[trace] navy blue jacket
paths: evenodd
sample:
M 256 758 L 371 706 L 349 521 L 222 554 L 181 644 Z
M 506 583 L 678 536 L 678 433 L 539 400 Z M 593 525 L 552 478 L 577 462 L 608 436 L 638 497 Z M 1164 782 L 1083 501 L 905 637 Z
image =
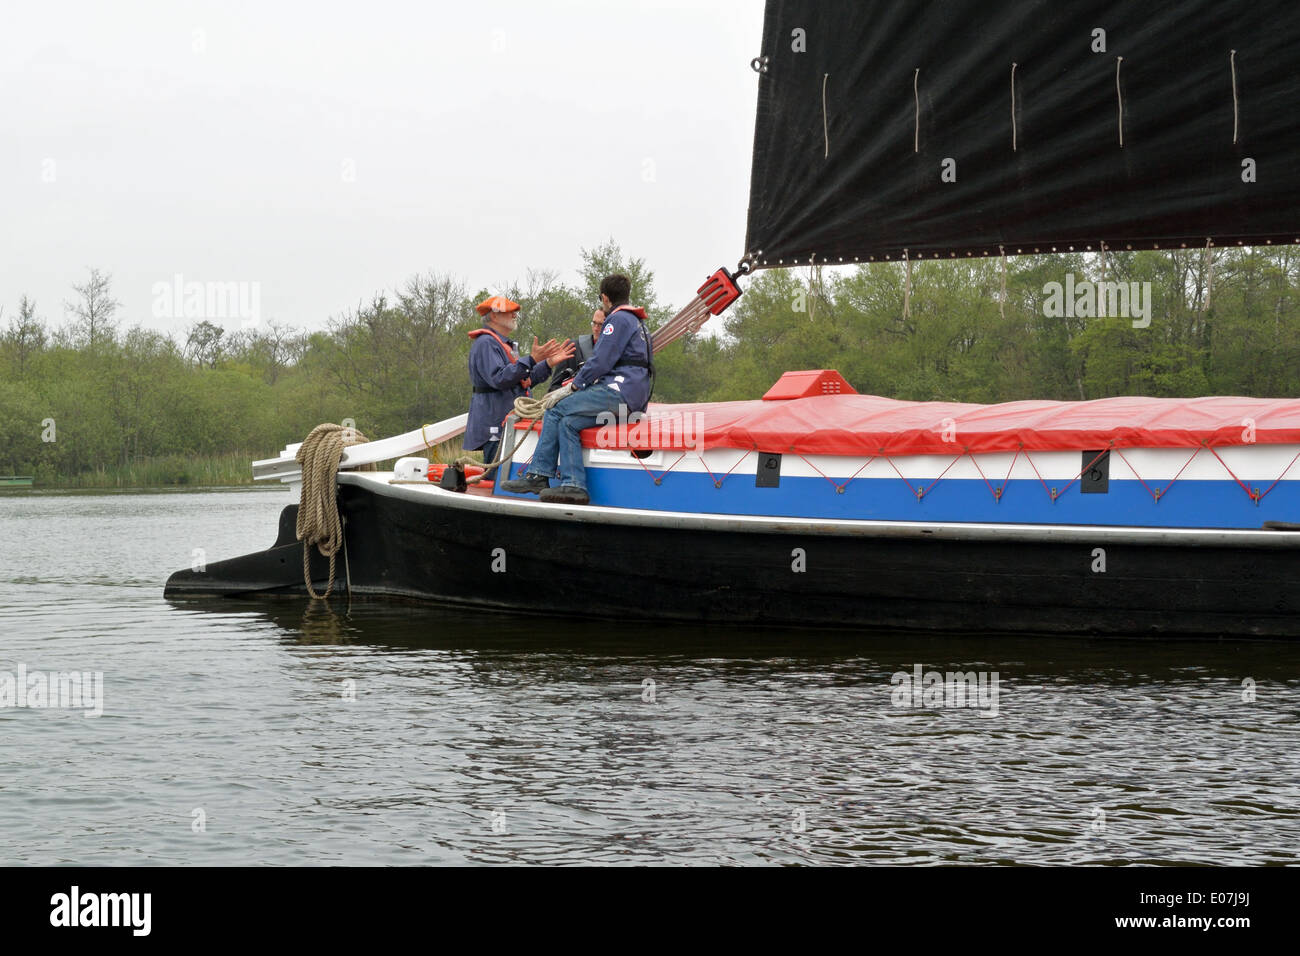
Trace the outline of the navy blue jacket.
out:
M 501 439 L 501 425 L 513 407 L 514 399 L 527 393 L 520 383 L 527 378 L 536 386 L 552 374 L 549 365 L 544 362 L 534 364 L 532 358 L 526 355 L 509 362 L 499 343 L 490 333 L 475 335 L 469 354 L 469 378 L 473 389 L 464 441 L 465 450 L 478 450 L 489 442 Z M 517 343 L 497 333 L 510 347 L 517 356 Z
M 574 341 L 575 345 L 575 355 L 553 369 L 550 389 L 557 389 L 573 378 L 581 367 L 592 356 L 595 347 L 592 334 L 579 335 Z
M 620 306 L 608 315 L 592 357 L 583 364 L 573 381 L 574 390 L 578 391 L 593 385 L 605 385 L 617 391 L 622 397 L 630 412 L 643 412 L 647 407 L 651 390 L 650 370 L 646 367 L 626 364 L 629 360 L 647 364 L 651 359 L 652 352 L 650 335 L 644 321 L 645 313 L 642 309 L 625 305 Z

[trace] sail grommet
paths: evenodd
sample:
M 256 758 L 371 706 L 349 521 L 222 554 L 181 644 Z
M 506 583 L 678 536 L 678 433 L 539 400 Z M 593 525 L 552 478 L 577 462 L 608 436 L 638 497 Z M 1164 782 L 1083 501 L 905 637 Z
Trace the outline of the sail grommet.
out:
M 751 69 L 760 74 L 766 74 L 769 70 L 769 57 L 765 55 L 753 58 L 750 63 Z

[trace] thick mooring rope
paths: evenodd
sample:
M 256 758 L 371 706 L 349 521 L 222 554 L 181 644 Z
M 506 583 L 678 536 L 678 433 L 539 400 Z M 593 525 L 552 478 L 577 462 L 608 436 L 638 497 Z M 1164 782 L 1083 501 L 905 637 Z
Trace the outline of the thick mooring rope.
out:
M 329 598 L 335 578 L 335 556 L 343 543 L 343 527 L 337 504 L 337 472 L 345 447 L 368 442 L 367 438 L 355 429 L 331 423 L 324 423 L 315 427 L 302 443 L 295 457 L 301 466 L 302 486 L 296 525 L 296 537 L 303 542 L 303 570 L 305 587 L 312 598 Z M 310 548 L 313 544 L 329 561 L 328 586 L 322 595 L 313 590 L 310 568 Z
M 475 457 L 467 455 L 455 459 L 454 465 L 462 468 L 467 465 L 483 466 L 484 470 L 481 474 L 466 478 L 466 484 L 477 484 L 489 478 L 496 470 L 509 463 L 518 444 L 513 440 L 507 453 L 507 443 L 504 439 L 499 442 L 494 460 L 490 462 L 485 461 L 481 462 Z M 534 398 L 530 396 L 518 396 L 514 401 L 512 414 L 520 420 L 537 420 L 542 418 L 545 412 L 544 398 Z
M 544 398 L 535 398 L 531 396 L 519 396 L 514 401 L 513 414 L 521 420 L 537 420 L 542 418 L 545 411 Z

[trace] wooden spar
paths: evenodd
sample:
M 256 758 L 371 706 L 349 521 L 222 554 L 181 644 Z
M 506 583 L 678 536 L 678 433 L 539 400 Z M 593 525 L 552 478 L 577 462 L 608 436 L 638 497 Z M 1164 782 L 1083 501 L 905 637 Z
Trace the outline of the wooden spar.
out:
M 339 470 L 353 469 L 365 464 L 373 464 L 415 454 L 457 437 L 465 431 L 468 415 L 461 414 L 440 422 L 427 425 L 404 434 L 345 448 Z M 287 444 L 276 458 L 254 461 L 252 467 L 254 480 L 278 480 L 289 482 L 301 480 L 301 467 L 295 457 L 302 443 Z

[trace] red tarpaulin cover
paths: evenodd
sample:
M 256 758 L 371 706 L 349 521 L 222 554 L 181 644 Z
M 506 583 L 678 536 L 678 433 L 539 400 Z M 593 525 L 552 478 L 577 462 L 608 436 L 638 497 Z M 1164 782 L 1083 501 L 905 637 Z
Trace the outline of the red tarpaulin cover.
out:
M 726 447 L 775 452 L 853 456 L 997 452 L 1102 449 L 1110 447 L 1180 447 L 1300 443 L 1300 399 L 1260 399 L 1240 397 L 1205 397 L 1186 399 L 1120 397 L 1084 402 L 1024 401 L 993 405 L 934 402 L 908 402 L 867 395 L 827 395 L 787 401 L 750 401 L 650 406 L 647 420 L 626 429 L 626 440 L 600 440 L 598 427 L 583 432 L 584 446 L 648 448 Z

